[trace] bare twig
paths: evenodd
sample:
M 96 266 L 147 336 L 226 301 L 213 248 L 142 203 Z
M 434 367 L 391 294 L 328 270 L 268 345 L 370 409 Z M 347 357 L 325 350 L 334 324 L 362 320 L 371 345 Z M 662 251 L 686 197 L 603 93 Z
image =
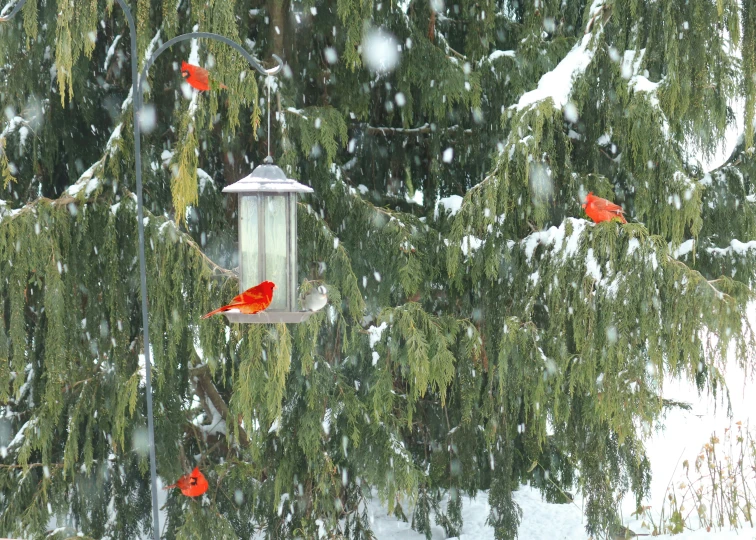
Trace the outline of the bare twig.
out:
M 174 223 L 177 233 L 184 235 L 183 241 L 197 252 L 211 268 L 213 271 L 228 277 L 239 277 L 236 273 L 217 264 L 205 254 L 201 248 L 191 237 L 191 236 L 178 229 Z M 123 188 L 128 196 L 134 195 L 130 190 Z
M 213 271 L 228 277 L 240 277 L 233 271 L 222 267 L 213 261 L 205 254 L 197 243 L 187 235 L 185 241 L 188 245 L 196 250 L 210 267 L 214 270 Z
M 722 292 L 713 285 L 716 283 L 722 281 L 722 279 L 708 280 L 701 275 L 701 281 L 705 283 L 717 294 L 717 296 L 723 299 L 727 299 L 734 302 L 734 298 L 726 293 Z M 688 271 L 698 273 L 698 272 L 693 270 L 683 262 L 676 259 L 669 255 L 668 256 L 668 261 L 676 264 Z

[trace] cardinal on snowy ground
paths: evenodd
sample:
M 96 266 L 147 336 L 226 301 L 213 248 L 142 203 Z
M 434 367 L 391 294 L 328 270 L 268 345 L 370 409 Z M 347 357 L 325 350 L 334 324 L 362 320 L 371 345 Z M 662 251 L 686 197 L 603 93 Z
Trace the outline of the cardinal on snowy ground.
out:
M 624 211 L 621 207 L 603 198 L 595 196 L 590 192 L 586 197 L 585 202 L 581 205 L 590 219 L 597 223 L 617 219 L 623 224 L 627 222 L 623 215 Z
M 224 89 L 228 88 L 224 85 L 210 80 L 208 70 L 192 64 L 182 61 L 181 69 L 182 77 L 194 88 L 200 91 L 206 91 L 212 88 L 216 89 L 219 87 Z
M 164 487 L 164 489 L 170 489 L 178 487 L 181 490 L 182 494 L 188 497 L 195 497 L 204 494 L 207 490 L 209 485 L 205 477 L 197 466 L 190 474 L 184 475 L 174 484 Z
M 258 313 L 264 310 L 271 304 L 273 296 L 273 290 L 277 287 L 272 281 L 265 281 L 257 285 L 250 288 L 238 295 L 227 305 L 212 311 L 201 317 L 204 319 L 216 314 L 233 310 L 238 313 L 247 314 L 253 314 Z

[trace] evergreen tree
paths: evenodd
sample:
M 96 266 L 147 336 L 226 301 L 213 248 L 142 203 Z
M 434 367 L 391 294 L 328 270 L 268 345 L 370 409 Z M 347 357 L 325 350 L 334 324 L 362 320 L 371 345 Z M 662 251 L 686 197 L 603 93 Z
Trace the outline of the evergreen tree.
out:
M 191 29 L 228 35 L 264 61 L 276 52 L 287 60 L 284 76 L 274 82 L 259 78 L 232 49 L 213 42 L 187 42 L 162 55 L 149 74 L 144 160 L 148 280 L 158 472 L 165 486 L 199 463 L 211 484 L 206 496 L 195 501 L 171 493 L 164 507 L 166 538 L 247 538 L 260 529 L 270 538 L 336 536 L 371 538 L 365 501 L 373 492 L 429 538 L 434 519 L 453 537 L 463 528 L 460 494 L 488 490 L 496 538 L 515 538 L 521 513 L 511 495 L 522 482 L 538 486 L 554 502 L 576 487 L 586 495 L 587 532 L 599 535 L 617 523 L 616 500 L 631 491 L 640 502 L 651 481 L 643 440 L 664 411 L 664 376 L 692 379 L 707 393 L 725 390 L 721 369 L 728 346 L 736 346 L 741 366 L 752 369 L 754 346 L 743 312 L 756 277 L 756 167 L 753 118 L 756 95 L 756 9 L 747 1 L 419 0 L 400 2 L 341 0 L 131 0 L 138 22 L 138 59 L 129 58 L 128 27 L 114 0 L 29 0 L 18 17 L 0 24 L 0 98 L 4 112 L 0 142 L 0 403 L 0 534 L 40 538 L 54 520 L 61 528 L 51 537 L 134 538 L 151 530 L 137 245 L 130 61 L 143 62 L 162 42 Z M 262 116 L 266 84 L 272 85 L 272 153 L 288 174 L 315 188 L 299 205 L 299 252 L 301 293 L 322 282 L 329 287 L 330 306 L 300 325 L 238 325 L 199 316 L 236 295 L 236 199 L 220 193 L 268 155 Z M 690 156 L 692 150 L 711 156 L 734 118 L 729 102 L 745 96 L 745 136 L 727 164 L 707 175 Z M 588 190 L 623 204 L 631 224 L 586 222 L 579 203 Z M 229 89 L 194 95 L 181 85 L 180 61 L 195 58 Z

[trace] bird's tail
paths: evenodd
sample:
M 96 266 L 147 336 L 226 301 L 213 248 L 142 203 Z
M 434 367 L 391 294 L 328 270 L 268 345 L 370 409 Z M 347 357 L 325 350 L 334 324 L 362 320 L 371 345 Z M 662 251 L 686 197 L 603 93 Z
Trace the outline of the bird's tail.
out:
M 173 484 L 168 486 L 163 487 L 164 490 L 172 489 L 177 487 L 177 484 Z
M 203 319 L 209 318 L 209 317 L 221 312 L 226 311 L 230 309 L 230 306 L 226 305 L 226 306 L 221 307 L 206 314 L 201 317 Z

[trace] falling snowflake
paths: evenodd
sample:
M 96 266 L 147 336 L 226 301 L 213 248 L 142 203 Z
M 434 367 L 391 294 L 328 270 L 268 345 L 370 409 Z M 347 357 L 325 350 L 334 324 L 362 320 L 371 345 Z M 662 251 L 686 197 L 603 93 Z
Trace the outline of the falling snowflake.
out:
M 400 55 L 400 45 L 396 38 L 389 32 L 383 29 L 370 29 L 364 34 L 362 45 L 362 50 L 363 58 L 367 67 L 372 71 L 378 73 L 387 73 L 393 71 L 399 63 Z

